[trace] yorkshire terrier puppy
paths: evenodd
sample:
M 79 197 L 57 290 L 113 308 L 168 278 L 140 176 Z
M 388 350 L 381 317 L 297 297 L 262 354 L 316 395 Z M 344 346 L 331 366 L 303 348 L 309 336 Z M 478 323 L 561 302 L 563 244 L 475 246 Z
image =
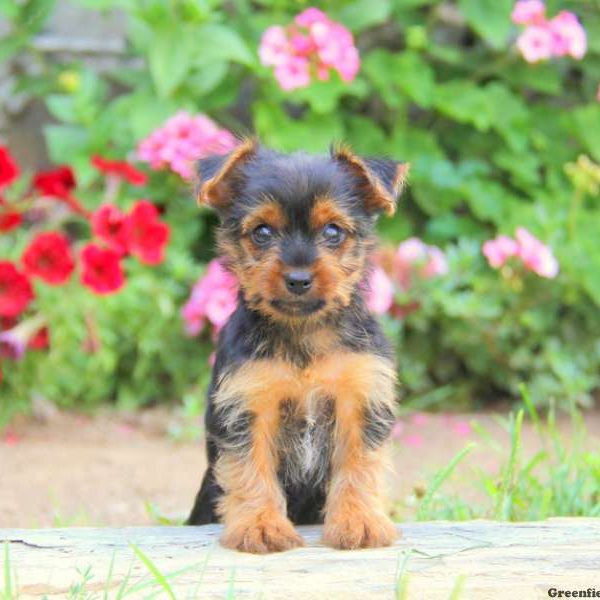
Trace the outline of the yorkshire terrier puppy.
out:
M 375 244 L 374 226 L 379 213 L 393 214 L 409 165 L 385 159 L 361 159 L 344 146 L 333 148 L 329 156 L 314 156 L 302 153 L 288 155 L 268 150 L 250 139 L 227 155 L 199 160 L 198 201 L 219 213 L 218 249 L 240 284 L 238 307 L 221 332 L 209 391 L 206 418 L 208 468 L 187 524 L 224 523 L 223 546 L 255 554 L 282 551 L 304 545 L 293 524 L 324 523 L 323 542 L 340 550 L 391 545 L 398 532 L 384 511 L 382 487 L 387 443 L 394 420 L 396 372 L 392 349 L 362 298 L 371 254 Z

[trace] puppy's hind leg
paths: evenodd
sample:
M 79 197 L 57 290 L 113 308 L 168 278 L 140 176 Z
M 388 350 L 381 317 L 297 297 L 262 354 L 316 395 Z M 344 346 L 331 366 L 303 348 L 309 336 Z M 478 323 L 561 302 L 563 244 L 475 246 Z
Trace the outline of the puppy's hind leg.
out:
M 218 517 L 216 513 L 216 505 L 223 492 L 216 481 L 213 468 L 210 465 L 205 473 L 201 487 L 196 497 L 193 508 L 186 522 L 186 525 L 200 525 L 214 523 L 218 523 Z

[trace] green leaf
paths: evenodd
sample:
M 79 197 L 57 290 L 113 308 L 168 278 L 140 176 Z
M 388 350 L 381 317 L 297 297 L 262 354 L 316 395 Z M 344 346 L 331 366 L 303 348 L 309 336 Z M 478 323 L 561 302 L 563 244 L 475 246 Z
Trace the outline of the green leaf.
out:
M 600 105 L 596 104 L 591 104 L 577 109 L 572 112 L 572 116 L 575 132 L 580 141 L 585 145 L 587 149 L 593 156 L 596 161 L 600 161 Z
M 377 126 L 372 120 L 359 115 L 348 118 L 346 138 L 356 152 L 369 155 L 380 155 L 387 152 L 388 145 L 388 141 L 382 129 Z
M 74 100 L 72 96 L 54 94 L 46 97 L 46 105 L 51 115 L 60 121 L 68 123 L 74 123 L 76 119 Z
M 436 86 L 434 102 L 437 109 L 458 122 L 473 124 L 479 131 L 487 131 L 493 123 L 493 116 L 487 96 L 483 90 L 470 81 L 460 80 L 456 80 Z
M 392 75 L 393 80 L 397 82 L 398 87 L 404 91 L 409 98 L 422 107 L 427 108 L 431 106 L 433 99 L 435 84 L 434 72 L 430 65 L 418 53 L 407 51 L 397 56 L 395 62 L 394 69 Z
M 459 7 L 467 22 L 473 29 L 495 49 L 500 49 L 504 47 L 513 26 L 510 16 L 513 5 L 513 0 L 459 0 Z
M 286 98 L 291 101 L 308 102 L 310 106 L 315 112 L 323 114 L 333 112 L 339 104 L 341 98 L 345 95 L 353 96 L 362 98 L 368 94 L 368 87 L 364 80 L 357 78 L 353 82 L 349 83 L 344 82 L 336 73 L 332 73 L 328 81 L 313 81 L 309 86 L 286 93 Z
M 393 54 L 380 48 L 367 54 L 364 58 L 362 64 L 362 69 L 367 76 L 371 81 L 374 87 L 379 93 L 384 102 L 391 108 L 397 108 L 401 106 L 403 101 L 402 97 L 398 92 L 394 82 L 396 80 L 389 75 L 395 71 L 395 59 Z
M 41 30 L 52 12 L 55 4 L 55 0 L 28 0 L 20 11 L 18 18 L 19 27 L 23 29 L 29 34 L 34 34 Z
M 6 61 L 12 56 L 18 53 L 28 43 L 29 36 L 24 34 L 12 34 L 0 40 L 0 62 Z
M 50 157 L 54 163 L 59 164 L 66 163 L 71 164 L 76 156 L 86 153 L 88 149 L 89 137 L 89 132 L 84 128 L 71 125 L 48 125 L 44 129 L 47 144 Z
M 192 72 L 186 79 L 186 87 L 191 91 L 194 96 L 200 97 L 210 92 L 222 82 L 227 73 L 228 66 L 226 62 L 217 62 L 205 64 Z
M 391 4 L 390 0 L 355 0 L 355 1 L 345 5 L 339 12 L 337 19 L 354 32 L 358 32 L 369 27 L 385 22 L 388 18 L 391 12 Z
M 434 71 L 419 53 L 411 51 L 395 54 L 379 49 L 368 54 L 363 63 L 363 69 L 381 94 L 386 104 L 393 108 L 402 106 L 404 95 L 417 104 L 426 108 L 431 106 L 433 99 L 435 87 Z
M 321 115 L 314 113 L 309 113 L 304 119 L 293 119 L 284 112 L 278 105 L 265 102 L 257 102 L 254 106 L 254 120 L 257 131 L 265 143 L 283 151 L 290 151 L 302 149 L 313 152 L 325 152 L 332 140 L 343 139 L 343 128 L 339 118 L 334 115 Z
M 186 29 L 175 23 L 166 23 L 155 29 L 151 45 L 148 51 L 148 60 L 150 72 L 159 97 L 163 99 L 168 98 L 186 76 L 192 65 L 193 54 L 195 50 L 193 36 L 190 30 Z
M 207 64 L 216 61 L 226 61 L 237 62 L 252 67 L 255 63 L 255 57 L 239 34 L 234 30 L 223 25 L 213 24 L 208 24 L 195 29 L 193 42 L 196 64 Z
M 476 179 L 468 179 L 462 184 L 466 199 L 474 214 L 480 219 L 486 221 L 490 221 L 498 225 L 502 223 L 512 204 L 512 199 L 501 185 L 493 180 Z

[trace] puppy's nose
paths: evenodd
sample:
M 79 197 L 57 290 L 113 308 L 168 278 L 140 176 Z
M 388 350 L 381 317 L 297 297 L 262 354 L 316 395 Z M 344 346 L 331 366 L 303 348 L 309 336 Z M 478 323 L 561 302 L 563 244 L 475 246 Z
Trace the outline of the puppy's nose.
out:
M 312 286 L 313 277 L 311 273 L 306 271 L 295 271 L 284 274 L 287 289 L 292 293 L 299 295 L 306 293 Z

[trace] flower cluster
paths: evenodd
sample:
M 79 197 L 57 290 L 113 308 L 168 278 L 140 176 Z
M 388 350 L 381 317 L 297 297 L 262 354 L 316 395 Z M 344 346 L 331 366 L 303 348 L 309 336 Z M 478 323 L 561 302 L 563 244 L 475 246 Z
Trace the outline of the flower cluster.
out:
M 527 62 L 534 63 L 556 57 L 568 56 L 580 60 L 585 55 L 587 48 L 587 40 L 585 31 L 575 14 L 569 11 L 563 10 L 551 19 L 546 19 L 546 9 L 543 0 L 520 0 L 515 4 L 512 14 L 512 19 L 515 24 L 527 26 L 517 39 L 517 47 Z
M 186 112 L 180 112 L 167 120 L 163 126 L 155 130 L 137 146 L 137 154 L 139 159 L 149 163 L 152 169 L 157 170 L 167 166 L 173 171 L 185 179 L 191 179 L 194 173 L 194 161 L 212 154 L 223 154 L 235 147 L 237 141 L 231 132 L 225 129 L 219 128 L 217 124 L 205 115 L 201 114 L 193 116 Z
M 23 223 L 23 215 L 39 201 L 54 201 L 52 206 L 65 205 L 77 215 L 89 222 L 96 240 L 85 244 L 78 253 L 69 237 L 59 231 L 48 231 L 37 233 L 25 248 L 18 262 L 0 260 L 0 357 L 21 358 L 26 348 L 43 348 L 49 345 L 48 326 L 39 314 L 24 318 L 24 314 L 35 298 L 34 280 L 53 286 L 66 285 L 79 264 L 80 282 L 96 294 L 106 294 L 118 291 L 126 282 L 121 260 L 130 254 L 149 266 L 163 261 L 170 231 L 167 225 L 161 221 L 156 206 L 145 200 L 137 201 L 127 215 L 114 205 L 107 203 L 91 214 L 73 195 L 77 185 L 73 171 L 66 165 L 37 173 L 32 180 L 30 189 L 21 200 L 10 202 L 0 198 L 0 233 L 7 233 Z M 144 185 L 147 176 L 124 161 L 115 161 L 95 156 L 91 163 L 113 181 L 123 180 L 134 185 Z M 6 147 L 0 147 L 0 191 L 15 181 L 21 171 Z
M 259 49 L 259 56 L 262 64 L 274 68 L 274 75 L 282 89 L 287 91 L 308 86 L 314 76 L 320 80 L 329 80 L 330 70 L 335 70 L 344 82 L 351 82 L 356 76 L 360 67 L 359 54 L 350 31 L 341 24 L 331 20 L 326 14 L 316 8 L 309 8 L 296 16 L 293 23 L 285 27 L 276 25 L 268 28 L 263 34 Z
M 518 259 L 526 269 L 544 278 L 555 278 L 559 271 L 559 264 L 551 249 L 534 236 L 526 228 L 518 227 L 515 233 L 515 240 L 505 235 L 500 235 L 494 239 L 486 241 L 482 247 L 482 251 L 488 262 L 494 268 L 500 268 L 511 258 Z
M 127 215 L 116 206 L 112 204 L 106 204 L 100 207 L 91 217 L 92 231 L 104 244 L 108 250 L 119 258 L 131 254 L 147 265 L 153 265 L 160 264 L 164 259 L 164 251 L 169 238 L 169 229 L 167 225 L 160 221 L 158 211 L 154 205 L 146 200 L 139 200 Z
M 396 287 L 402 292 L 407 292 L 419 280 L 426 280 L 438 276 L 445 275 L 448 271 L 448 265 L 444 253 L 437 247 L 425 244 L 422 240 L 412 237 L 401 243 L 387 261 L 382 255 L 372 269 L 367 285 L 366 298 L 368 308 L 375 314 L 383 314 L 390 311 L 397 316 L 401 316 L 406 313 L 407 307 L 398 306 L 395 301 L 395 293 Z
M 238 292 L 238 285 L 236 277 L 225 269 L 220 260 L 214 259 L 208 263 L 206 272 L 198 281 L 193 288 L 190 298 L 183 308 L 182 313 L 187 333 L 191 335 L 197 335 L 203 328 L 207 321 L 213 326 L 213 336 L 221 329 L 236 308 Z

